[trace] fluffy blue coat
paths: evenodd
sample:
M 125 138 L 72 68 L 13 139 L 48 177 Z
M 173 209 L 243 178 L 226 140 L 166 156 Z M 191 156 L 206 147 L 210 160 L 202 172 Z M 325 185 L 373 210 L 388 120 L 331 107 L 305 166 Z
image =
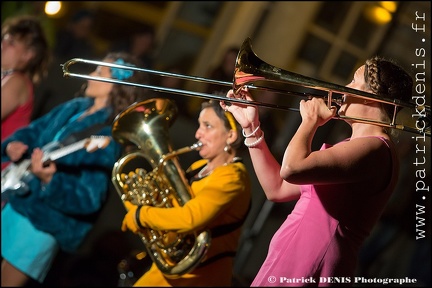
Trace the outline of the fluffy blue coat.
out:
M 29 184 L 30 192 L 23 196 L 10 196 L 9 202 L 15 210 L 29 219 L 37 229 L 50 233 L 56 238 L 60 246 L 64 251 L 73 252 L 78 248 L 92 227 L 103 204 L 106 199 L 113 166 L 120 156 L 121 146 L 112 139 L 106 147 L 90 153 L 84 148 L 56 160 L 57 170 L 49 184 L 43 186 L 38 177 L 33 177 Z M 35 120 L 28 126 L 18 130 L 1 144 L 1 151 L 2 161 L 10 161 L 4 152 L 8 143 L 12 141 L 21 141 L 29 146 L 28 157 L 34 148 L 44 146 L 48 143 L 53 142 L 56 136 L 59 136 L 59 141 L 66 139 L 70 134 L 82 131 L 88 127 L 98 123 L 107 123 L 111 112 L 110 108 L 100 110 L 78 121 L 69 121 L 76 115 L 83 112 L 93 104 L 93 98 L 76 98 L 58 106 L 45 115 Z M 110 123 L 91 135 L 102 135 L 111 136 L 111 127 Z M 30 246 L 33 239 L 28 239 Z M 22 230 L 23 237 L 27 234 Z

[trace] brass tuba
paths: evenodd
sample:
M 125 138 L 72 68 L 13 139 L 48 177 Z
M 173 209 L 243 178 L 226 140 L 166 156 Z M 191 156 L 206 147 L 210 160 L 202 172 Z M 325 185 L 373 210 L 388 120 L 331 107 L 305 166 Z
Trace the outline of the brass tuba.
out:
M 190 146 L 173 151 L 168 134 L 168 129 L 175 120 L 177 113 L 177 107 L 171 100 L 155 98 L 133 104 L 117 115 L 112 126 L 112 134 L 114 139 L 125 146 L 132 144 L 139 149 L 128 152 L 114 164 L 112 172 L 112 181 L 123 202 L 129 201 L 137 205 L 144 205 L 169 208 L 182 206 L 193 197 L 190 187 L 178 161 L 178 155 L 198 149 L 202 144 L 198 142 Z M 205 256 L 211 241 L 210 232 L 206 230 L 201 232 L 179 233 L 172 231 L 159 231 L 149 228 L 140 231 L 139 235 L 144 243 L 148 254 L 163 274 L 170 278 L 175 278 L 191 271 L 200 264 Z M 141 159 L 147 160 L 153 170 L 148 173 L 144 168 L 131 169 L 130 164 Z

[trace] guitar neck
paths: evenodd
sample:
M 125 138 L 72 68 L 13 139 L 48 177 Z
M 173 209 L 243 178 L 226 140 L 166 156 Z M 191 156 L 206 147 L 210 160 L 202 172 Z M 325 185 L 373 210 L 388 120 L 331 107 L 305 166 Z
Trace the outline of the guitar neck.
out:
M 69 154 L 81 149 L 85 147 L 86 141 L 87 143 L 88 139 L 84 139 L 77 142 L 67 146 L 61 148 L 51 152 L 45 153 L 43 158 L 43 162 L 47 161 L 49 160 L 54 161 Z

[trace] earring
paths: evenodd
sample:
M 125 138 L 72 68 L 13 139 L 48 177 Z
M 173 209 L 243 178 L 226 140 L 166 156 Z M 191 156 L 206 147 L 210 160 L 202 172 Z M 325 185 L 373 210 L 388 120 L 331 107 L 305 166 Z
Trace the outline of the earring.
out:
M 224 152 L 229 153 L 231 152 L 231 148 L 229 143 L 228 142 L 224 148 Z

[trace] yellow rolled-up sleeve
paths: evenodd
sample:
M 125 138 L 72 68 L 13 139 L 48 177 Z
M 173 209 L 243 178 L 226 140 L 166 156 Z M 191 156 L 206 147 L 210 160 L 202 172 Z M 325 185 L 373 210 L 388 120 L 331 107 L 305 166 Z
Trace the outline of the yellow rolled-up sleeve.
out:
M 234 222 L 244 217 L 250 202 L 250 183 L 248 174 L 243 163 L 231 163 L 229 165 L 218 167 L 208 176 L 192 183 L 191 187 L 194 197 L 183 206 L 170 208 L 163 208 L 148 206 L 142 207 L 140 214 L 140 220 L 143 226 L 158 230 L 168 230 L 183 233 L 201 229 L 210 226 L 215 226 L 219 223 L 230 221 Z M 241 206 L 234 209 L 228 209 L 234 205 Z

